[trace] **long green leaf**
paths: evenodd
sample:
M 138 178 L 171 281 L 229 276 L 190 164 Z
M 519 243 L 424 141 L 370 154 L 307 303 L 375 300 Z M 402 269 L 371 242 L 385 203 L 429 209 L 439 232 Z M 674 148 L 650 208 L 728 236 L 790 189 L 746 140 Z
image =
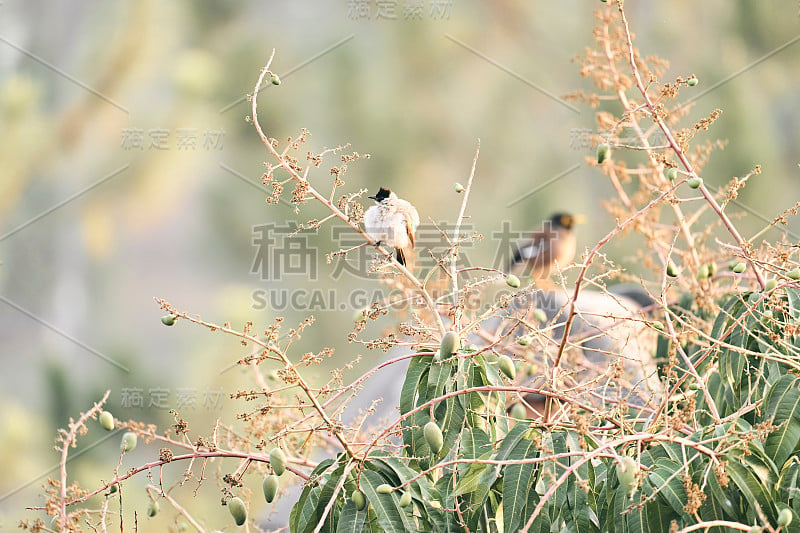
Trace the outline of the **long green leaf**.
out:
M 647 519 L 648 533 L 668 533 L 671 521 L 678 518 L 677 513 L 672 512 L 668 506 L 662 505 L 658 500 L 647 502 L 643 511 L 646 515 Z
M 453 447 L 457 441 L 465 422 L 466 412 L 462 404 L 455 397 L 449 397 L 444 404 L 447 408 L 444 416 L 441 420 L 441 427 L 444 439 L 442 448 L 437 457 L 443 457 L 447 455 Z
M 680 463 L 666 459 L 658 459 L 655 466 L 647 475 L 647 479 L 654 491 L 666 500 L 674 512 L 685 519 L 689 518 L 684 509 L 685 502 L 687 501 L 686 492 L 681 479 L 680 471 L 684 466 Z
M 368 501 L 376 513 L 378 522 L 383 529 L 390 533 L 399 533 L 416 530 L 416 526 L 403 508 L 399 507 L 399 497 L 396 490 L 389 494 L 380 494 L 376 492 L 378 486 L 387 482 L 381 475 L 376 472 L 366 470 L 362 472 L 361 481 L 361 489 L 365 494 Z
M 339 533 L 359 533 L 364 530 L 367 514 L 366 508 L 359 512 L 351 499 L 343 507 L 339 516 L 336 532 Z
M 798 487 L 798 481 L 800 478 L 800 459 L 795 456 L 784 464 L 781 470 L 778 480 L 775 487 L 778 493 L 777 498 L 782 501 L 787 502 L 792 499 L 796 499 L 800 500 L 800 487 Z
M 310 479 L 315 479 L 319 481 L 315 482 L 310 482 L 305 485 L 300 497 L 293 507 L 290 513 L 290 527 L 292 531 L 303 532 L 313 523 L 312 530 L 316 525 L 314 518 L 317 508 L 321 489 L 320 485 L 323 473 L 336 462 L 333 458 L 322 460 L 312 472 Z
M 480 493 L 488 492 L 489 488 L 497 476 L 497 466 L 493 464 L 477 463 L 471 463 L 465 474 L 458 479 L 456 486 L 453 492 L 454 495 L 458 496 L 470 493 L 482 492 Z M 479 459 L 491 459 L 491 453 L 488 453 Z
M 498 460 L 506 460 L 511 452 L 524 437 L 530 428 L 524 423 L 517 423 L 505 437 L 500 446 L 497 456 Z
M 738 510 L 739 494 L 734 487 L 729 484 L 726 488 L 721 487 L 715 473 L 711 473 L 708 478 L 708 484 L 711 489 L 711 493 L 708 499 L 712 499 L 717 507 L 721 508 L 724 513 L 731 519 L 736 519 L 745 518 L 739 514 Z
M 782 465 L 789 457 L 797 451 L 800 440 L 800 378 L 790 375 L 784 375 L 770 387 L 765 399 L 766 413 L 771 416 L 772 424 L 781 426 L 767 437 L 764 446 L 766 454 L 778 465 Z
M 523 464 L 508 464 L 503 467 L 503 517 L 504 531 L 508 532 L 517 531 L 524 517 L 521 512 L 526 504 L 532 481 L 535 463 L 525 463 Z M 509 451 L 504 460 L 513 460 L 532 459 L 538 457 L 539 451 L 532 440 L 523 439 Z
M 731 461 L 726 468 L 731 480 L 738 487 L 746 501 L 753 510 L 758 505 L 764 514 L 773 522 L 777 517 L 777 512 L 775 508 L 773 499 L 770 496 L 770 492 L 761 483 L 751 470 L 735 461 Z
M 576 530 L 589 533 L 597 530 L 596 523 L 596 517 L 593 510 L 589 504 L 589 499 L 584 487 L 588 487 L 588 481 L 590 477 L 590 463 L 582 461 L 582 456 L 577 456 L 566 459 L 569 467 L 579 463 L 575 473 L 569 477 L 566 488 L 567 502 L 567 510 L 562 516 L 570 523 L 574 523 Z M 566 433 L 568 450 L 574 453 L 583 453 L 580 443 L 580 438 L 578 434 L 570 431 Z
M 414 408 L 416 395 L 419 383 L 425 373 L 429 370 L 433 357 L 431 354 L 424 356 L 413 357 L 406 372 L 405 379 L 402 386 L 399 405 L 401 414 L 405 414 Z
M 435 361 L 431 364 L 427 384 L 429 391 L 429 395 L 434 397 L 440 395 L 446 388 L 446 386 L 450 381 L 458 360 L 454 358 L 439 362 Z

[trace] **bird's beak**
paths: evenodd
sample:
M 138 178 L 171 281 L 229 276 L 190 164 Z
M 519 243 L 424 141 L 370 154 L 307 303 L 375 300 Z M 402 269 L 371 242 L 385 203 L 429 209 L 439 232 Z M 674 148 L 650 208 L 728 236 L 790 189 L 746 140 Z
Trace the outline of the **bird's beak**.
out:
M 369 196 L 366 198 L 372 199 L 376 201 L 377 201 L 377 196 L 375 195 L 373 196 Z
M 585 224 L 587 221 L 587 217 L 581 214 L 577 214 L 579 215 L 574 215 L 573 219 L 575 224 Z

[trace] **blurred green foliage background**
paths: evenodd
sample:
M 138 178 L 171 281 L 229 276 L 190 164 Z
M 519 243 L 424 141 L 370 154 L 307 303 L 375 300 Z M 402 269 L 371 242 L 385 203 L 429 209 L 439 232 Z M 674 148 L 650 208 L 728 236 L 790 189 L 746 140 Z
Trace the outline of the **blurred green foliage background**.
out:
M 265 280 L 251 268 L 256 258 L 253 226 L 320 217 L 316 206 L 296 215 L 285 205 L 267 206 L 261 180 L 266 152 L 245 117 L 249 114 L 248 94 L 273 47 L 277 50 L 273 67 L 284 83 L 261 92 L 259 111 L 268 134 L 283 140 L 308 127 L 310 151 L 350 143 L 350 149 L 372 157 L 348 165 L 347 190 L 389 186 L 417 206 L 423 220 L 454 221 L 460 200 L 452 184 L 467 179 L 478 137 L 482 146 L 469 215 L 484 239 L 465 251 L 472 264 L 490 264 L 498 255 L 498 240 L 491 237 L 507 220 L 515 230 L 533 229 L 554 210 L 567 209 L 587 215 L 592 223 L 580 228 L 579 247 L 592 245 L 615 225 L 598 202 L 613 192 L 600 173 L 583 163 L 594 149 L 576 141 L 576 131 L 596 131 L 593 109 L 565 104 L 556 97 L 590 87 L 570 59 L 592 44 L 593 13 L 600 1 L 538 2 L 511 1 L 283 2 L 142 1 L 124 2 L 5 0 L 0 3 L 0 331 L 3 370 L 0 376 L 0 529 L 10 530 L 36 500 L 41 485 L 58 461 L 51 443 L 56 430 L 111 388 L 110 408 L 117 417 L 169 425 L 168 408 L 177 407 L 195 434 L 207 434 L 218 416 L 231 424 L 242 407 L 220 393 L 248 386 L 247 373 L 230 365 L 247 352 L 234 340 L 184 323 L 165 329 L 153 297 L 163 297 L 180 309 L 238 327 L 253 319 L 257 332 L 279 315 L 292 325 L 312 312 L 317 319 L 296 352 L 335 346 L 335 367 L 364 354 L 361 369 L 380 356 L 346 343 L 353 317 L 352 290 L 375 288 L 375 282 L 348 275 L 334 280 L 324 254 L 337 248 L 328 226 L 308 241 L 316 251 L 317 279 L 309 283 L 303 274 Z M 695 73 L 701 82 L 681 98 L 698 97 L 691 118 L 696 120 L 718 107 L 725 111 L 710 131 L 698 134 L 698 140 L 728 139 L 728 147 L 714 156 L 703 175 L 715 187 L 761 163 L 763 170 L 740 195 L 743 235 L 751 235 L 800 198 L 798 159 L 800 106 L 800 7 L 796 2 L 711 0 L 703 2 L 627 2 L 628 14 L 640 51 L 670 60 L 666 81 Z M 335 309 L 262 308 L 263 291 L 309 289 L 336 289 Z M 72 475 L 87 487 L 110 475 L 118 450 L 116 438 L 101 443 L 71 464 Z M 636 239 L 608 251 L 614 260 L 630 265 Z M 127 501 L 144 509 L 143 479 L 132 482 Z M 95 424 L 76 452 L 107 437 Z M 219 497 L 212 482 L 190 506 Z M 323 191 L 331 178 L 324 168 L 312 175 Z M 133 454 L 123 467 L 152 458 Z M 211 527 L 217 522 L 212 510 L 202 512 Z M 790 219 L 789 230 L 800 233 L 797 219 Z M 318 380 L 325 379 L 328 368 L 318 368 Z

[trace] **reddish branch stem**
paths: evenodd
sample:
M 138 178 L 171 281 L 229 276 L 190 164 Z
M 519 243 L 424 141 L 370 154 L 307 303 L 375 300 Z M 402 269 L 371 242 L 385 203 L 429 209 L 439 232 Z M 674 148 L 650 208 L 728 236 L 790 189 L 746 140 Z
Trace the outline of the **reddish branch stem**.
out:
M 101 409 L 107 400 L 111 391 L 107 390 L 101 400 L 95 403 L 92 408 L 82 415 L 77 422 L 71 422 L 69 425 L 69 431 L 65 433 L 62 444 L 60 466 L 60 504 L 59 531 L 66 531 L 67 511 L 67 471 L 66 467 L 69 450 L 71 447 L 75 446 L 77 435 L 81 428 L 85 427 L 85 422 Z
M 177 461 L 191 460 L 199 458 L 203 459 L 214 458 L 236 458 L 254 462 L 269 463 L 270 461 L 268 456 L 257 455 L 241 452 L 216 450 L 218 451 L 199 451 L 175 456 L 169 461 L 161 460 L 150 462 L 129 470 L 124 474 L 116 477 L 97 489 L 81 497 L 67 503 L 67 505 L 73 505 L 84 501 L 95 495 L 100 493 L 114 485 L 144 471 Z M 291 472 L 301 478 L 307 480 L 309 476 L 302 471 L 290 465 L 286 465 L 286 470 Z

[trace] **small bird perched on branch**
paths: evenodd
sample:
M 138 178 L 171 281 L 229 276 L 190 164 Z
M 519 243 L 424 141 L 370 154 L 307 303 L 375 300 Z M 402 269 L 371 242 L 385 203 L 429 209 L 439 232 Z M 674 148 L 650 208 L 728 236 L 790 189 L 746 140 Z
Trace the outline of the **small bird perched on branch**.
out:
M 517 246 L 514 253 L 509 270 L 530 276 L 535 280 L 547 279 L 550 275 L 553 267 L 556 263 L 563 268 L 574 259 L 576 252 L 576 237 L 573 228 L 575 224 L 583 222 L 583 217 L 565 213 L 556 213 L 543 223 L 542 229 L 535 232 L 528 239 Z
M 365 231 L 376 241 L 378 245 L 383 244 L 395 248 L 397 261 L 405 266 L 410 255 L 410 250 L 415 246 L 415 232 L 420 222 L 418 212 L 408 201 L 401 199 L 394 193 L 388 189 L 381 187 L 374 196 L 368 196 L 377 203 L 367 210 L 364 216 Z

